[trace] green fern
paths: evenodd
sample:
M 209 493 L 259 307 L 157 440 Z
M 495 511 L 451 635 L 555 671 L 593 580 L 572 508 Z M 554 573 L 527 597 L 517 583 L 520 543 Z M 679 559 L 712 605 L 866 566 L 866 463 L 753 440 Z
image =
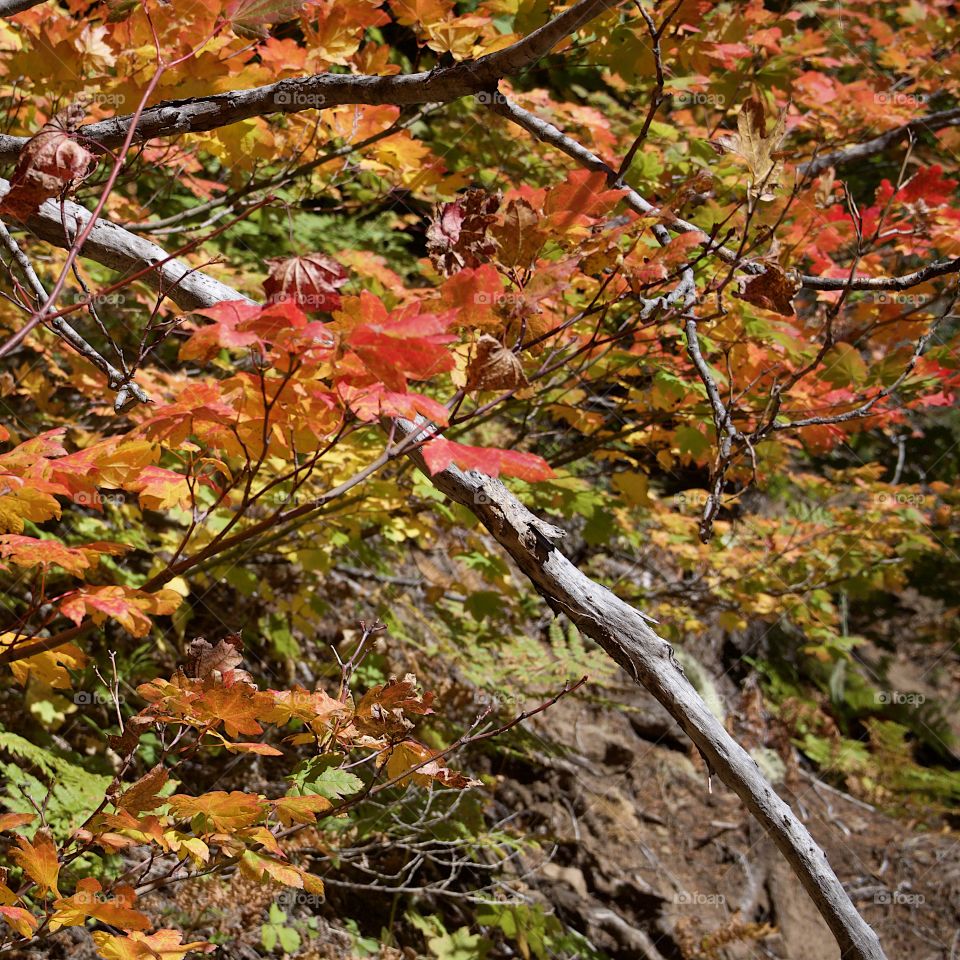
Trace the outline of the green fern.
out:
M 100 804 L 113 778 L 91 772 L 69 761 L 62 756 L 0 727 L 0 754 L 6 754 L 19 761 L 15 763 L 0 761 L 0 783 L 4 784 L 0 800 L 11 812 L 34 813 L 35 807 L 45 808 L 46 821 L 56 835 L 65 837 L 85 820 Z

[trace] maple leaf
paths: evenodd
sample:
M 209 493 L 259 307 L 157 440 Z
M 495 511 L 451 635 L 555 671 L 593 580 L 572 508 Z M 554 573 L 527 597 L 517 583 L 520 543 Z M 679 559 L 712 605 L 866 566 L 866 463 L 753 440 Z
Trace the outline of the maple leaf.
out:
M 412 781 L 421 786 L 429 786 L 436 783 L 446 787 L 460 789 L 480 785 L 481 781 L 471 779 L 446 767 L 442 760 L 436 758 L 436 753 L 417 741 L 407 739 L 393 746 L 386 764 L 387 774 L 392 779 L 399 777 L 398 785 L 403 786 Z M 422 764 L 417 770 L 411 769 Z M 408 776 L 403 775 L 410 771 Z
M 60 505 L 56 499 L 47 492 L 27 486 L 18 478 L 7 476 L 0 476 L 0 531 L 9 531 L 15 533 L 22 533 L 26 521 L 40 523 L 52 518 L 60 519 L 61 513 Z
M 530 482 L 552 478 L 555 474 L 545 460 L 537 455 L 518 451 L 468 446 L 441 438 L 434 438 L 422 446 L 422 455 L 432 475 L 448 468 L 451 463 L 464 470 L 476 470 L 489 476 L 511 475 Z
M 216 945 L 205 941 L 182 943 L 182 933 L 174 930 L 164 929 L 151 934 L 134 931 L 127 936 L 121 937 L 102 931 L 93 932 L 92 937 L 103 960 L 183 960 L 187 953 L 194 951 L 209 953 L 216 949 Z
M 503 216 L 502 222 L 493 229 L 492 233 L 497 243 L 497 259 L 504 265 L 528 269 L 533 263 L 548 238 L 548 232 L 541 223 L 540 216 L 530 203 L 522 197 L 510 200 Z
M 503 301 L 503 281 L 496 267 L 490 262 L 475 269 L 465 268 L 447 278 L 440 289 L 440 304 L 443 309 L 456 310 L 456 325 L 469 329 L 496 327 L 501 323 L 494 309 Z M 500 253 L 497 259 L 505 263 Z
M 239 866 L 242 874 L 257 881 L 271 880 L 281 885 L 305 890 L 316 895 L 322 895 L 324 889 L 322 880 L 291 864 L 282 862 L 247 849 L 242 855 Z
M 183 598 L 173 590 L 164 589 L 151 594 L 134 588 L 116 585 L 97 587 L 85 587 L 61 602 L 60 609 L 61 613 L 79 625 L 88 614 L 98 626 L 109 617 L 117 621 L 135 637 L 145 636 L 153 626 L 150 617 L 171 614 L 180 604 Z
M 313 5 L 317 0 L 230 0 L 224 11 L 224 19 L 229 22 L 234 32 L 243 37 L 254 38 L 265 38 L 269 36 L 267 27 L 294 19 L 299 14 L 303 7 Z
M 302 256 L 270 259 L 271 268 L 264 285 L 264 291 L 271 302 L 290 300 L 303 309 L 312 312 L 330 312 L 340 307 L 341 299 L 338 290 L 348 281 L 348 276 L 342 265 L 330 257 L 315 253 Z
M 58 115 L 46 126 L 26 143 L 20 152 L 16 167 L 10 179 L 10 188 L 0 201 L 0 212 L 20 220 L 26 220 L 48 199 L 59 195 L 70 185 L 86 178 L 96 164 L 96 158 L 72 136 L 72 129 L 79 120 L 73 107 Z
M 357 387 L 342 381 L 337 386 L 337 392 L 347 407 L 354 412 L 359 419 L 365 422 L 377 422 L 382 416 L 395 417 L 403 417 L 414 421 L 420 415 L 440 426 L 449 424 L 449 411 L 444 405 L 420 393 L 401 393 L 388 390 L 382 383 L 376 383 L 361 387 Z
M 17 682 L 26 687 L 31 676 L 56 689 L 70 689 L 73 683 L 69 671 L 82 669 L 87 664 L 87 657 L 81 649 L 70 643 L 31 656 L 11 662 L 9 666 Z M 0 647 L 10 646 L 23 638 L 13 634 L 0 635 Z
M 179 794 L 170 797 L 168 801 L 171 813 L 179 819 L 193 820 L 199 818 L 199 832 L 231 832 L 250 826 L 262 819 L 268 809 L 261 796 L 237 791 L 215 791 L 196 797 Z
M 6 813 L 0 815 L 0 831 L 8 831 L 32 822 L 34 818 L 34 814 Z
M 288 796 L 272 801 L 276 813 L 282 825 L 288 827 L 294 823 L 311 823 L 316 822 L 316 814 L 325 812 L 331 809 L 333 805 L 329 799 L 318 794 L 302 796 Z
M 116 807 L 136 814 L 154 809 L 163 802 L 158 795 L 168 781 L 168 774 L 164 767 L 158 764 L 135 782 L 114 801 Z
M 38 927 L 40 922 L 26 909 L 14 906 L 0 905 L 0 915 L 8 925 L 24 938 L 30 938 Z
M 180 392 L 175 402 L 155 407 L 143 422 L 149 437 L 166 440 L 172 447 L 182 444 L 191 433 L 198 422 L 229 425 L 235 422 L 237 413 L 234 407 L 221 399 L 222 386 L 215 382 L 192 383 Z
M 187 676 L 203 679 L 211 678 L 218 679 L 226 679 L 232 682 L 243 682 L 255 686 L 252 676 L 246 671 L 238 668 L 242 662 L 242 641 L 239 634 L 232 634 L 218 642 L 215 647 L 201 637 L 191 642 L 189 649 L 189 661 L 185 671 Z
M 800 281 L 790 277 L 774 264 L 766 264 L 764 272 L 747 280 L 740 291 L 736 295 L 742 300 L 781 315 L 791 317 L 795 316 L 792 299 L 800 289 Z
M 355 711 L 354 721 L 359 731 L 374 737 L 393 736 L 403 733 L 412 727 L 412 723 L 406 718 L 405 713 L 420 715 L 431 714 L 433 694 L 429 693 L 422 697 L 416 693 L 416 677 L 408 673 L 402 680 L 392 677 L 387 683 L 373 687 L 362 697 Z
M 118 543 L 94 542 L 78 547 L 69 547 L 55 540 L 7 534 L 0 536 L 0 557 L 10 560 L 18 566 L 27 567 L 39 566 L 45 569 L 52 565 L 57 565 L 75 576 L 81 576 L 92 566 L 98 563 L 101 555 L 119 556 L 132 549 L 129 545 Z
M 786 125 L 786 109 L 780 113 L 768 136 L 766 129 L 766 120 L 764 103 L 761 99 L 752 97 L 744 101 L 739 112 L 737 133 L 717 138 L 716 145 L 721 149 L 738 156 L 745 161 L 751 176 L 750 193 L 758 199 L 768 201 L 774 198 L 774 189 L 778 186 L 783 167 L 779 149 L 785 137 Z
M 250 753 L 262 756 L 283 756 L 283 751 L 262 742 L 232 742 L 224 739 L 222 743 L 225 749 L 232 753 Z
M 349 714 L 349 708 L 340 701 L 331 697 L 322 690 L 309 691 L 299 685 L 289 690 L 277 691 L 268 691 L 273 699 L 273 707 L 263 715 L 264 721 L 282 726 L 295 719 L 309 725 L 318 722 L 322 723 Z
M 24 872 L 37 886 L 41 893 L 50 892 L 59 899 L 60 893 L 57 885 L 60 867 L 57 849 L 48 830 L 41 829 L 36 832 L 33 842 L 21 836 L 16 839 L 20 849 L 12 851 L 11 855 Z
M 143 467 L 136 479 L 127 486 L 130 490 L 139 494 L 139 503 L 142 508 L 161 512 L 175 506 L 189 507 L 192 499 L 190 484 L 186 476 L 175 471 L 153 465 Z
M 202 680 L 192 679 L 180 673 L 173 682 L 161 681 L 141 684 L 137 689 L 138 694 L 153 704 L 151 711 L 159 719 L 170 719 L 214 730 L 222 724 L 229 736 L 262 734 L 264 730 L 256 720 L 269 715 L 274 706 L 273 698 L 247 683 L 212 677 Z
M 214 322 L 197 330 L 181 345 L 179 355 L 181 360 L 190 359 L 208 360 L 216 354 L 219 348 L 235 348 L 248 347 L 259 343 L 259 336 L 254 332 L 246 329 L 242 330 L 238 329 L 246 321 L 258 315 L 262 309 L 260 305 L 244 300 L 224 301 L 207 308 L 194 310 L 194 314 L 210 319 Z
M 455 201 L 441 205 L 427 229 L 427 252 L 436 269 L 442 273 L 449 275 L 464 267 L 476 267 L 490 259 L 496 249 L 496 243 L 488 234 L 489 228 L 495 221 L 500 202 L 499 196 L 480 189 L 473 189 L 466 192 Z
M 345 303 L 343 312 L 339 315 L 351 325 L 344 337 L 344 343 L 354 351 L 371 375 L 390 391 L 406 392 L 407 379 L 424 380 L 454 368 L 454 360 L 445 346 L 456 338 L 446 332 L 453 316 L 422 313 L 418 302 L 390 315 L 381 300 L 364 291 L 360 297 Z
M 618 203 L 626 191 L 622 189 L 608 189 L 605 173 L 585 170 L 575 170 L 560 183 L 550 189 L 545 196 L 543 209 L 552 227 L 565 232 L 574 227 L 586 225 L 589 218 L 596 218 L 605 215 Z
M 82 925 L 90 918 L 129 931 L 142 931 L 150 928 L 151 922 L 143 913 L 132 908 L 134 893 L 130 887 L 118 889 L 113 897 L 106 896 L 99 881 L 88 876 L 78 882 L 76 891 L 72 896 L 56 900 L 53 905 L 55 910 L 50 921 L 50 929 L 55 932 L 58 928 Z

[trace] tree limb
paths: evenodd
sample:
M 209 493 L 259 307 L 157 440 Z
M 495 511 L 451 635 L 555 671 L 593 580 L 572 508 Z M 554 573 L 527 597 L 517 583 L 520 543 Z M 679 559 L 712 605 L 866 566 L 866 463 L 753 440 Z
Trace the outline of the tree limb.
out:
M 612 167 L 588 149 L 553 125 L 520 107 L 500 94 L 492 94 L 489 103 L 490 109 L 526 130 L 538 139 L 554 146 L 585 168 L 606 173 L 612 188 L 625 190 L 624 202 L 639 214 L 646 216 L 662 216 L 664 225 L 676 233 L 698 232 L 704 234 L 703 248 L 748 274 L 757 275 L 766 271 L 762 264 L 743 260 L 731 249 L 716 244 L 703 228 L 661 210 L 628 185 Z M 809 289 L 826 290 L 904 290 L 935 278 L 960 272 L 960 258 L 936 261 L 915 272 L 898 277 L 847 277 L 839 278 L 802 275 L 798 278 L 802 286 Z
M 193 310 L 224 300 L 244 298 L 233 289 L 177 260 L 171 259 L 163 248 L 101 218 L 96 224 L 84 244 L 81 255 L 122 273 L 140 271 L 154 267 L 144 279 L 155 289 L 166 292 L 182 310 Z M 69 200 L 63 204 L 64 218 L 71 233 L 69 237 L 65 235 L 60 206 L 55 200 L 47 200 L 26 222 L 25 227 L 37 237 L 55 246 L 69 248 L 74 238 L 89 222 L 91 214 L 83 207 Z M 0 178 L 0 193 L 9 186 L 7 181 Z
M 7 18 L 14 16 L 45 1 L 46 0 L 0 0 L 0 17 Z
M 791 809 L 773 790 L 750 755 L 729 735 L 685 677 L 669 643 L 658 636 L 636 610 L 584 574 L 554 545 L 565 533 L 535 516 L 499 481 L 473 471 L 465 472 L 453 467 L 430 476 L 418 451 L 409 453 L 438 490 L 475 513 L 557 614 L 565 613 L 583 633 L 593 639 L 641 685 L 648 689 L 678 722 L 712 767 L 770 834 L 830 926 L 845 959 L 880 960 L 885 956 L 875 933 L 859 915 L 819 847 Z M 419 430 L 412 424 L 400 422 L 399 430 Z
M 149 398 L 143 389 L 128 375 L 114 366 L 84 338 L 62 317 L 55 316 L 49 320 L 50 327 L 66 342 L 106 375 L 109 387 L 117 393 L 114 405 L 116 412 L 121 413 L 136 402 L 147 403 Z M 0 220 L 0 237 L 31 287 L 40 305 L 46 301 L 48 294 L 29 260 L 4 223 Z
M 862 143 L 848 146 L 813 158 L 809 161 L 798 165 L 798 171 L 805 176 L 814 177 L 830 167 L 837 167 L 864 160 L 884 151 L 888 147 L 912 135 L 945 127 L 960 125 L 960 107 L 927 114 Z
M 480 58 L 427 72 L 386 76 L 327 73 L 287 79 L 255 88 L 181 100 L 165 101 L 143 111 L 136 125 L 135 143 L 166 136 L 208 131 L 250 118 L 275 113 L 296 113 L 311 109 L 324 109 L 343 104 L 382 104 L 407 105 L 446 102 L 492 89 L 501 78 L 518 74 L 548 54 L 553 47 L 600 14 L 619 5 L 624 0 L 581 0 L 516 43 Z M 79 127 L 76 136 L 92 149 L 107 149 L 122 145 L 134 120 L 132 114 Z M 0 160 L 14 160 L 29 138 L 5 135 L 0 137 Z

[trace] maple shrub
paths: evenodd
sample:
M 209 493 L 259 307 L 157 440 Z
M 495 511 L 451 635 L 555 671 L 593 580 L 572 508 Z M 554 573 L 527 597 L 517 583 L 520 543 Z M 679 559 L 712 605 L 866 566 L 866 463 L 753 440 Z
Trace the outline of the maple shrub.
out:
M 497 812 L 496 752 L 538 760 L 523 724 L 578 689 L 613 704 L 624 675 L 649 687 L 692 737 L 707 767 L 743 796 L 759 796 L 733 754 L 710 746 L 738 738 L 776 766 L 806 766 L 862 800 L 932 826 L 960 800 L 955 745 L 935 691 L 905 699 L 885 674 L 903 636 L 947 659 L 955 639 L 957 448 L 960 116 L 956 8 L 946 1 L 803 3 L 581 0 L 563 7 L 522 0 L 4 0 L 0 62 L 2 98 L 0 385 L 0 953 L 39 950 L 83 927 L 104 960 L 174 960 L 230 943 L 232 936 L 169 906 L 181 886 L 204 898 L 218 883 L 255 886 L 263 952 L 297 954 L 324 916 L 352 924 L 353 950 L 407 947 L 411 956 L 604 956 L 578 931 L 524 896 L 510 859 L 542 842 Z M 882 958 L 882 947 L 843 894 L 820 884 L 762 805 L 746 802 L 784 849 L 848 957 Z M 714 667 L 743 687 L 743 705 L 711 727 Z M 597 611 L 608 589 L 645 613 L 609 626 Z M 401 898 L 374 922 L 355 899 L 386 890 Z M 909 596 L 922 596 L 938 615 L 908 626 Z M 440 890 L 472 907 L 442 915 Z M 701 664 L 697 641 L 727 660 Z

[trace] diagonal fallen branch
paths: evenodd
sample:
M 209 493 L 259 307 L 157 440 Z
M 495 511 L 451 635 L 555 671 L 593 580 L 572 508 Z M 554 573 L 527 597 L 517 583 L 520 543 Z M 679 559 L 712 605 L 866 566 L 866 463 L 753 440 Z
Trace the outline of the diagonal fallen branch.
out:
M 453 467 L 430 476 L 417 449 L 409 454 L 442 493 L 469 509 L 484 524 L 557 614 L 563 613 L 657 699 L 678 722 L 714 770 L 767 830 L 819 909 L 840 946 L 843 959 L 880 960 L 885 956 L 875 933 L 856 910 L 818 844 L 764 777 L 756 763 L 714 716 L 682 671 L 670 644 L 655 634 L 642 614 L 588 577 L 555 546 L 565 532 L 533 515 L 501 482 L 473 471 L 465 472 Z M 421 428 L 400 421 L 399 431 L 413 432 Z
M 465 473 L 453 467 L 429 476 L 436 489 L 469 509 L 490 531 L 555 612 L 566 614 L 584 634 L 591 637 L 674 717 L 701 752 L 713 770 L 739 797 L 772 837 L 831 928 L 845 960 L 886 960 L 876 934 L 858 913 L 820 847 L 764 777 L 756 763 L 717 720 L 682 672 L 669 643 L 654 633 L 642 614 L 582 573 L 555 545 L 564 532 L 533 515 L 501 482 L 473 471 Z M 101 220 L 92 233 L 83 254 L 121 270 L 136 270 L 165 260 L 162 270 L 152 271 L 144 277 L 155 286 L 163 285 L 171 299 L 185 310 L 243 297 L 227 286 L 168 258 L 160 247 Z M 399 420 L 395 426 L 400 439 L 423 428 Z M 40 225 L 54 243 L 65 244 L 62 227 L 57 231 Z M 164 275 L 183 279 L 168 289 Z M 424 469 L 421 456 L 414 450 L 409 455 Z

